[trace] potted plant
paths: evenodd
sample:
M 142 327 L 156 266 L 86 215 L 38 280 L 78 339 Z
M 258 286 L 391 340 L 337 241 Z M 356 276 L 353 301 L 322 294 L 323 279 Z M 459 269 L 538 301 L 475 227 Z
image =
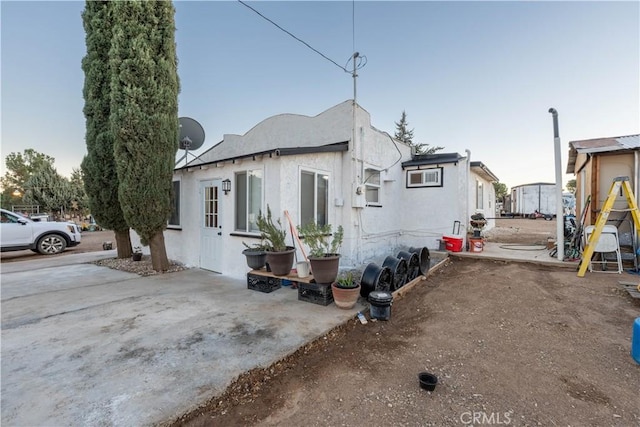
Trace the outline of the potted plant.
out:
M 338 226 L 336 232 L 332 234 L 332 226 L 328 224 L 321 226 L 315 222 L 311 222 L 303 226 L 297 226 L 298 230 L 309 249 L 309 254 L 308 258 L 311 265 L 311 270 L 316 283 L 324 283 L 328 284 L 334 282 L 338 274 L 340 254 L 338 252 L 343 240 L 344 231 L 342 226 Z
M 260 210 L 256 223 L 261 234 L 261 238 L 264 243 L 264 248 L 266 251 L 266 261 L 269 265 L 272 273 L 277 276 L 285 276 L 289 274 L 293 266 L 295 252 L 295 248 L 291 246 L 287 246 L 285 242 L 286 235 L 286 231 L 282 226 L 280 219 L 274 222 L 269 205 L 267 205 L 267 214 L 265 217 Z
M 266 248 L 263 242 L 249 246 L 244 241 L 243 244 L 246 248 L 241 252 L 245 255 L 248 267 L 254 270 L 260 270 L 265 266 L 266 262 Z
M 140 246 L 137 246 L 133 248 L 133 250 L 132 257 L 133 261 L 141 261 L 142 257 L 142 250 Z
M 350 309 L 354 307 L 360 294 L 360 284 L 355 279 L 352 272 L 347 272 L 336 279 L 336 281 L 332 283 L 332 293 L 336 306 L 343 309 Z

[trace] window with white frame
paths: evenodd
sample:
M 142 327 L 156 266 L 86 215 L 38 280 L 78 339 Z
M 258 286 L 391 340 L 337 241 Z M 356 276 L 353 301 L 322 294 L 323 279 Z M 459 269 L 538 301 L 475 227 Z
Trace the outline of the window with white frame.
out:
M 181 180 L 176 180 L 172 182 L 171 214 L 167 225 L 171 226 L 176 227 L 181 225 L 180 220 L 180 196 Z
M 442 178 L 443 168 L 441 167 L 434 168 L 413 170 L 407 171 L 407 188 L 418 187 L 443 187 L 443 182 Z
M 366 167 L 365 172 L 364 180 L 365 190 L 365 198 L 367 205 L 377 206 L 381 205 L 380 194 L 380 171 Z
M 259 169 L 254 170 L 249 170 L 235 173 L 235 186 L 236 190 L 235 205 L 235 230 L 249 232 L 259 232 L 256 222 L 262 206 L 263 182 L 263 171 Z
M 484 194 L 484 190 L 483 183 L 480 181 L 476 180 L 476 209 L 484 209 L 483 204 Z
M 321 226 L 328 224 L 328 200 L 329 178 L 328 174 L 305 170 L 301 170 L 300 179 L 300 215 L 301 227 L 313 222 Z

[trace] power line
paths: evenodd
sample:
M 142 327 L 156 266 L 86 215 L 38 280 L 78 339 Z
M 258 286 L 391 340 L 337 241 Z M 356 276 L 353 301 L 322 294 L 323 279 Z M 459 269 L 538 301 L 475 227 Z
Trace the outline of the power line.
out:
M 338 67 L 345 72 L 350 73 L 346 68 L 340 65 L 301 39 L 297 37 L 276 23 L 272 20 L 268 18 L 258 11 L 252 7 L 241 0 L 236 0 L 241 4 L 248 8 L 257 14 L 261 17 L 275 26 L 279 29 L 287 34 L 299 42 L 303 44 L 324 58 Z

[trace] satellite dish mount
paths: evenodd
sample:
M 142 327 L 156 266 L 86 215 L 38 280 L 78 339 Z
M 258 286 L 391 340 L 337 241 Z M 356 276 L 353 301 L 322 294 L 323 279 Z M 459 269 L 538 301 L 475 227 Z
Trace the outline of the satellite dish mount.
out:
M 176 161 L 176 167 L 184 158 L 185 162 L 185 167 L 188 161 L 189 150 L 196 150 L 200 148 L 204 142 L 205 138 L 205 132 L 201 125 L 194 119 L 187 117 L 179 117 L 179 135 L 178 140 L 180 149 L 185 150 L 185 155 Z M 192 154 L 194 158 L 198 157 Z

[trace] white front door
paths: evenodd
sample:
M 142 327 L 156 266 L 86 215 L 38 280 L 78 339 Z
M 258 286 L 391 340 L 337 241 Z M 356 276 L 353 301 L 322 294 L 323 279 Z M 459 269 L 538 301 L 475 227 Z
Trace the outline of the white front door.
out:
M 221 180 L 214 180 L 212 181 L 203 181 L 200 185 L 201 211 L 201 222 L 200 263 L 200 268 L 216 272 L 222 272 L 222 243 L 221 200 L 220 196 L 221 192 Z

